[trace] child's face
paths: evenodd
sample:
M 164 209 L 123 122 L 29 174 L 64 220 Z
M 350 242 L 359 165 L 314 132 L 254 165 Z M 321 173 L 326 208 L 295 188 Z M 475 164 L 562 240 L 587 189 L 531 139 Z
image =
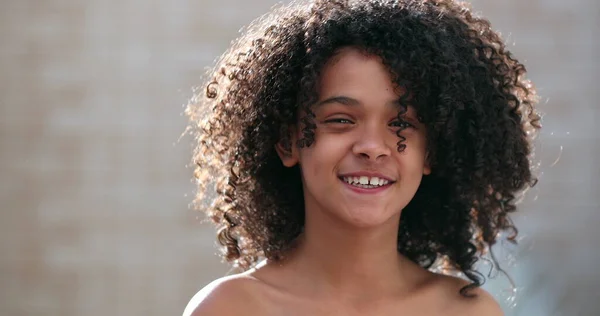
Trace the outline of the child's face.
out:
M 425 126 L 418 121 L 414 109 L 410 107 L 404 119 L 412 125 L 402 131 L 401 135 L 405 137 L 406 149 L 398 153 L 398 124 L 397 115 L 400 109 L 398 102 L 400 95 L 395 89 L 388 72 L 377 57 L 364 55 L 356 49 L 346 48 L 339 52 L 323 70 L 319 93 L 319 100 L 313 109 L 317 126 L 315 140 L 311 146 L 300 149 L 294 146 L 290 155 L 280 154 L 285 165 L 292 166 L 298 163 L 302 171 L 306 212 L 324 212 L 351 225 L 362 227 L 372 227 L 398 218 L 401 211 L 413 197 L 424 174 L 429 174 L 430 170 L 426 162 L 426 143 Z M 298 129 L 294 142 L 301 135 Z

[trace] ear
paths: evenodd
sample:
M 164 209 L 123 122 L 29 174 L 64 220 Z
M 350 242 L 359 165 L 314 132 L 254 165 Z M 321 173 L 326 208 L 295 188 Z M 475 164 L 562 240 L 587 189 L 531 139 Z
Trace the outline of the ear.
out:
M 427 163 L 424 167 L 423 172 L 424 175 L 430 175 L 431 173 L 431 169 Z
M 292 167 L 299 163 L 299 149 L 297 145 L 297 138 L 293 127 L 290 127 L 287 131 L 287 137 L 280 137 L 280 139 L 275 146 L 276 151 L 282 162 L 284 166 L 288 167 Z
M 429 151 L 427 151 L 425 156 L 425 160 L 423 169 L 423 173 L 424 175 L 428 175 L 431 174 L 430 160 Z

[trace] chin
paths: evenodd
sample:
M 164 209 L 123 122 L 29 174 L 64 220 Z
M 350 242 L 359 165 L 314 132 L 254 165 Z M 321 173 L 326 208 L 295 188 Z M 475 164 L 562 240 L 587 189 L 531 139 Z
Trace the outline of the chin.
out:
M 348 210 L 344 215 L 344 221 L 353 226 L 357 228 L 375 228 L 379 226 L 383 226 L 393 220 L 399 219 L 400 215 L 398 212 L 394 213 L 381 210 L 382 211 L 373 211 L 373 207 L 368 209 L 360 209 Z

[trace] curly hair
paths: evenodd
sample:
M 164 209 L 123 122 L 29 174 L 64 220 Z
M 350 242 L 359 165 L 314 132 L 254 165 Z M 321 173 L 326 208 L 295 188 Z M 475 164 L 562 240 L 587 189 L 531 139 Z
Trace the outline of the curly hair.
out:
M 218 227 L 218 238 L 226 260 L 243 269 L 249 268 L 261 258 L 281 260 L 303 230 L 305 209 L 299 167 L 285 168 L 274 149 L 278 142 L 289 145 L 288 127 L 298 124 L 303 126 L 299 147 L 312 146 L 316 127 L 311 106 L 317 101 L 320 75 L 326 62 L 343 47 L 354 47 L 379 58 L 392 76 L 394 84 L 409 91 L 411 104 L 426 127 L 428 158 L 432 172 L 424 177 L 414 197 L 402 211 L 397 244 L 398 252 L 425 268 L 430 268 L 437 259 L 444 258 L 471 281 L 460 293 L 483 284 L 485 277 L 474 268 L 474 264 L 496 241 L 502 232 L 509 232 L 508 239 L 514 242 L 518 232 L 508 215 L 516 210 L 517 196 L 533 186 L 537 180 L 532 173 L 532 141 L 541 126 L 540 115 L 535 108 L 537 97 L 533 85 L 524 76 L 527 70 L 506 48 L 499 34 L 492 30 L 488 20 L 473 15 L 466 4 L 450 0 L 394 0 L 368 1 L 318 0 L 311 3 L 296 2 L 275 9 L 251 24 L 220 59 L 202 89 L 196 91 L 186 110 L 196 140 L 193 160 L 198 188 L 194 206 L 205 211 Z

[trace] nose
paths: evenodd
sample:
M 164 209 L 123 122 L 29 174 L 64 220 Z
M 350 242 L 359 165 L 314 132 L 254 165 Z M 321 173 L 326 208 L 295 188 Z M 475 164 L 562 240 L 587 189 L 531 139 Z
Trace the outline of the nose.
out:
M 387 143 L 386 145 L 385 133 L 390 131 L 385 131 L 374 128 L 365 128 L 360 134 L 352 148 L 354 154 L 364 159 L 374 162 L 391 154 L 391 149 Z

